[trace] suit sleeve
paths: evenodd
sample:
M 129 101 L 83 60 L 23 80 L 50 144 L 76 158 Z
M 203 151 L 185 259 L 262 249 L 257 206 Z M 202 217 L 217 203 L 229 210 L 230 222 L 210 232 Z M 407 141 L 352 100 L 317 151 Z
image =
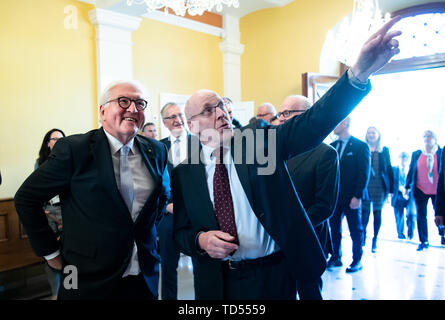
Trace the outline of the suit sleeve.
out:
M 387 168 L 387 172 L 389 181 L 389 193 L 390 193 L 394 194 L 395 184 L 393 168 L 391 162 L 391 160 L 389 150 L 387 147 L 385 152 L 387 159 L 386 164 Z
M 364 191 L 367 187 L 369 181 L 371 164 L 371 155 L 369 147 L 366 143 L 360 143 L 360 149 L 357 156 L 357 162 L 358 160 L 357 169 L 358 167 L 357 173 L 356 182 L 353 194 L 353 196 L 359 199 L 363 198 Z
M 360 90 L 350 84 L 347 73 L 345 73 L 311 108 L 302 115 L 294 117 L 280 126 L 271 126 L 276 129 L 277 154 L 284 162 L 319 145 L 351 111 L 355 108 L 371 89 L 370 83 L 365 90 Z
M 197 236 L 201 230 L 193 227 L 189 217 L 183 196 L 182 187 L 179 181 L 178 175 L 180 174 L 176 167 L 172 172 L 172 192 L 174 207 L 174 239 L 178 249 L 185 254 L 193 257 L 199 254 L 196 243 Z
M 44 203 L 48 201 L 56 195 L 64 196 L 64 194 L 69 188 L 72 164 L 71 150 L 68 142 L 64 139 L 59 139 L 55 145 L 47 161 L 44 163 L 27 178 L 18 190 L 14 198 L 16 210 L 28 236 L 33 249 L 38 256 L 43 256 L 48 255 L 58 250 L 59 246 L 55 236 L 48 224 L 46 216 L 43 209 Z
M 444 188 L 445 180 L 445 174 L 444 170 L 445 160 L 444 158 L 445 152 L 442 152 L 442 157 L 439 170 L 439 174 L 437 188 L 436 202 L 436 206 L 435 215 L 445 217 L 445 196 L 444 192 L 445 192 Z
M 314 204 L 307 209 L 307 213 L 314 227 L 316 227 L 331 217 L 334 211 L 336 206 L 339 188 L 339 168 L 337 152 L 333 148 L 329 148 L 324 154 L 323 158 L 318 163 L 316 170 L 316 187 Z
M 411 158 L 409 169 L 406 180 L 405 189 L 411 189 L 412 185 L 414 182 L 414 173 L 417 160 L 415 154 L 416 156 L 416 152 L 413 152 Z
M 170 176 L 168 170 L 168 153 L 167 148 L 164 144 L 163 149 L 163 155 L 162 160 L 163 158 L 162 166 L 163 170 L 162 179 L 162 191 L 160 195 L 158 209 L 158 213 L 156 221 L 155 219 L 155 224 L 158 225 L 163 216 L 166 214 L 166 207 L 168 203 L 172 202 L 171 197 Z

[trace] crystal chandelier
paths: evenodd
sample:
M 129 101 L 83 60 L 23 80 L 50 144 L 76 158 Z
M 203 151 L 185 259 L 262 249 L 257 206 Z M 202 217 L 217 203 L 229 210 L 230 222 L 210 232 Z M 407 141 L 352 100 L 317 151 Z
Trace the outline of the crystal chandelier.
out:
M 165 13 L 167 14 L 169 8 L 173 10 L 177 15 L 183 16 L 187 13 L 192 16 L 197 15 L 202 15 L 206 11 L 211 11 L 214 7 L 220 13 L 223 9 L 223 5 L 232 6 L 238 9 L 239 5 L 239 0 L 127 0 L 127 5 L 131 6 L 133 4 L 141 4 L 145 3 L 149 12 L 163 8 Z
M 347 16 L 341 23 L 338 38 L 339 42 L 337 48 L 339 51 L 337 54 L 340 61 L 349 66 L 353 64 L 358 56 L 360 50 L 365 41 L 387 21 L 391 18 L 389 12 L 383 17 L 378 4 L 378 0 L 354 0 L 353 10 L 350 20 Z

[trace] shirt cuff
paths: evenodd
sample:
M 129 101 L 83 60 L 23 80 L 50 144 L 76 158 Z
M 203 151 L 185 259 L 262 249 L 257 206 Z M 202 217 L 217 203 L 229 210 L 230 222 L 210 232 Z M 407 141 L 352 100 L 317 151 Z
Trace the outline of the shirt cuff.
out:
M 360 81 L 352 72 L 351 69 L 348 69 L 347 74 L 349 82 L 353 87 L 359 90 L 365 91 L 367 88 L 367 87 L 369 80 L 368 80 L 365 82 Z
M 198 237 L 199 239 L 200 234 L 204 233 L 204 231 L 200 231 L 200 233 L 199 231 L 195 238 L 195 244 L 197 251 L 200 255 L 205 255 L 207 252 L 205 250 L 201 249 L 198 242 Z
M 57 251 L 49 255 L 44 256 L 45 260 L 47 260 L 47 261 L 52 259 L 58 256 L 59 254 L 60 256 L 60 250 L 57 250 Z

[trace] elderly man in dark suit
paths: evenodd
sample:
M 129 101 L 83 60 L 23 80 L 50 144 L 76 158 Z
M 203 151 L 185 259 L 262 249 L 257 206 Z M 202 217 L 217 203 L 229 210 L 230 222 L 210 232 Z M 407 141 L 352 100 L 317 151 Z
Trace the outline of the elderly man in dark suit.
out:
M 335 128 L 334 133 L 338 136 L 338 140 L 334 141 L 331 145 L 338 151 L 340 162 L 340 183 L 337 207 L 330 221 L 334 250 L 333 254 L 328 263 L 328 266 L 333 267 L 342 266 L 341 258 L 342 254 L 341 249 L 341 242 L 342 234 L 341 230 L 343 217 L 346 216 L 350 233 L 352 240 L 353 260 L 350 266 L 346 270 L 346 272 L 354 272 L 359 271 L 362 267 L 361 260 L 363 251 L 362 246 L 363 229 L 361 215 L 361 202 L 368 199 L 367 185 L 369 180 L 371 156 L 369 146 L 364 142 L 350 135 L 349 131 L 350 123 L 350 118 L 347 118 Z
M 177 300 L 178 275 L 177 270 L 180 253 L 176 246 L 173 236 L 173 204 L 169 203 L 166 212 L 158 226 L 159 234 L 159 241 L 161 260 L 161 296 L 162 300 Z M 161 116 L 164 124 L 170 132 L 169 136 L 159 141 L 166 145 L 169 152 L 168 172 L 171 174 L 171 170 L 187 157 L 187 151 L 190 144 L 190 135 L 187 131 L 185 125 L 185 118 L 182 108 L 175 103 L 170 102 L 164 105 L 161 111 Z
M 311 109 L 279 126 L 271 126 L 259 120 L 233 133 L 229 116 L 219 95 L 209 90 L 200 90 L 191 96 L 186 105 L 185 111 L 190 131 L 199 137 L 200 154 L 191 154 L 190 164 L 181 163 L 172 172 L 172 191 L 174 207 L 175 240 L 181 251 L 194 258 L 195 298 L 200 299 L 296 299 L 296 281 L 318 279 L 325 270 L 326 262 L 321 246 L 308 217 L 298 197 L 286 166 L 288 160 L 319 145 L 341 120 L 345 118 L 369 91 L 368 76 L 385 64 L 398 50 L 398 44 L 394 37 L 400 32 L 388 30 L 398 19 L 390 21 L 366 42 L 357 61 Z
M 137 134 L 145 119 L 144 112 L 148 102 L 144 100 L 145 90 L 138 82 L 115 82 L 105 90 L 100 103 L 100 112 L 103 128 L 61 139 L 56 143 L 48 160 L 29 176 L 14 196 L 17 211 L 29 237 L 32 246 L 37 255 L 45 257 L 50 267 L 59 270 L 71 270 L 66 275 L 63 271 L 61 284 L 65 284 L 64 277 L 68 278 L 69 286 L 61 285 L 58 299 L 157 299 L 159 276 L 155 221 L 165 208 L 165 204 L 170 197 L 169 176 L 167 170 L 167 149 L 165 145 L 153 139 L 143 137 Z M 63 220 L 63 233 L 59 243 L 48 225 L 42 205 L 56 195 L 60 195 Z
M 326 257 L 333 252 L 330 231 L 329 220 L 335 209 L 338 195 L 339 177 L 338 157 L 335 148 L 323 143 L 317 147 L 309 151 L 289 160 L 287 164 L 289 172 L 302 204 L 314 228 Z M 295 95 L 287 97 L 283 102 L 278 113 L 281 124 L 296 116 L 300 115 L 310 108 L 312 104 L 309 99 L 303 96 Z M 300 299 L 321 300 L 322 280 L 320 276 L 316 281 L 300 281 L 297 285 L 298 295 Z

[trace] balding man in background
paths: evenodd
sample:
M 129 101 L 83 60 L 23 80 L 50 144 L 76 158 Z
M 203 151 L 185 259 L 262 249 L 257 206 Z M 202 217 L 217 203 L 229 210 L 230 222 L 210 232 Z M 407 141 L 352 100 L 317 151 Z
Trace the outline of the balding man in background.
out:
M 342 256 L 341 244 L 342 234 L 342 220 L 345 215 L 346 217 L 352 241 L 353 261 L 345 272 L 356 272 L 362 269 L 361 259 L 363 251 L 362 246 L 363 229 L 361 215 L 362 200 L 366 200 L 369 198 L 367 188 L 370 175 L 371 161 L 371 154 L 368 144 L 352 136 L 349 131 L 351 119 L 348 117 L 335 128 L 334 133 L 339 138 L 331 144 L 337 150 L 340 161 L 340 182 L 338 202 L 336 210 L 330 220 L 334 252 L 328 263 L 328 267 L 338 267 L 342 266 L 341 256 Z
M 259 119 L 261 119 L 269 123 L 270 123 L 271 118 L 275 116 L 276 112 L 274 105 L 268 102 L 264 102 L 266 103 L 263 103 L 258 107 L 257 112 L 256 118 Z
M 287 164 L 289 172 L 301 202 L 314 228 L 323 250 L 326 257 L 332 252 L 332 244 L 329 223 L 329 219 L 332 215 L 335 209 L 338 194 L 339 178 L 338 156 L 336 150 L 332 147 L 324 143 L 307 152 L 290 159 Z M 310 101 L 306 97 L 298 95 L 291 95 L 286 98 L 281 105 L 278 115 L 281 124 L 296 116 L 300 115 L 307 111 L 312 105 Z M 297 289 L 300 300 L 321 300 L 322 280 L 320 276 L 317 280 L 307 281 L 303 280 L 297 283 Z

